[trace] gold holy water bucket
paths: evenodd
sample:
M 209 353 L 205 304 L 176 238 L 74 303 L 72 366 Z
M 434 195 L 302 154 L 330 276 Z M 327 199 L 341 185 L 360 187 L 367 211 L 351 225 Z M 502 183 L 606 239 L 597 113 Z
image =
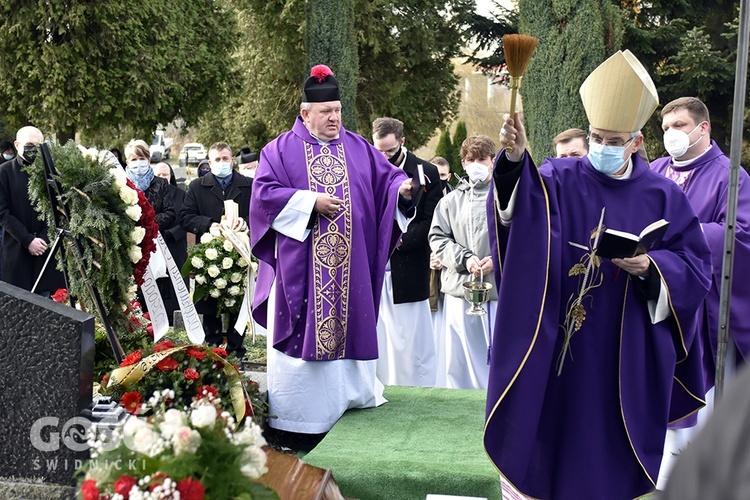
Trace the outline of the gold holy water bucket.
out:
M 483 281 L 483 275 L 480 275 L 479 280 L 472 279 L 471 281 L 464 282 L 463 284 L 465 299 L 473 305 L 465 311 L 467 315 L 484 315 L 485 311 L 481 305 L 489 301 L 490 291 L 492 288 L 492 284 Z

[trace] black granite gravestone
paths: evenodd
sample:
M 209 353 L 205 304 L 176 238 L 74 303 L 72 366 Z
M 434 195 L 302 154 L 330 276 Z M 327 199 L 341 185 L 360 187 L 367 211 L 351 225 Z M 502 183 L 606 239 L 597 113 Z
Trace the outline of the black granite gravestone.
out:
M 91 403 L 92 393 L 94 350 L 94 317 L 0 281 L 0 498 L 33 498 L 33 488 L 53 487 L 41 496 L 48 498 L 57 497 L 52 491 L 56 484 L 69 492 L 76 482 L 74 474 L 88 454 L 84 429 L 89 423 L 79 415 Z

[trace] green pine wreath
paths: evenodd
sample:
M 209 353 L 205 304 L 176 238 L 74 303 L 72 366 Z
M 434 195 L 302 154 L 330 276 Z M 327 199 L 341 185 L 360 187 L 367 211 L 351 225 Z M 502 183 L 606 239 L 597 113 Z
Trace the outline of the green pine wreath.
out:
M 58 269 L 67 271 L 70 293 L 76 297 L 83 307 L 102 321 L 94 299 L 84 281 L 81 269 L 85 270 L 91 284 L 98 290 L 102 300 L 105 315 L 118 335 L 126 335 L 128 324 L 126 312 L 137 288 L 134 279 L 134 265 L 146 264 L 150 254 L 141 252 L 139 245 L 144 239 L 145 231 L 135 222 L 143 216 L 142 210 L 134 205 L 132 187 L 114 156 L 108 151 L 84 150 L 70 141 L 64 146 L 54 143 L 48 143 L 55 168 L 53 176 L 62 188 L 61 202 L 69 212 L 61 217 L 63 229 L 68 230 L 72 238 L 64 237 L 64 262 L 58 257 Z M 24 168 L 29 176 L 29 196 L 35 208 L 48 224 L 50 242 L 55 238 L 56 232 L 52 206 L 47 191 L 42 157 L 38 155 L 34 163 Z M 75 247 L 76 241 L 82 247 L 82 259 Z M 135 205 L 139 196 L 135 191 Z

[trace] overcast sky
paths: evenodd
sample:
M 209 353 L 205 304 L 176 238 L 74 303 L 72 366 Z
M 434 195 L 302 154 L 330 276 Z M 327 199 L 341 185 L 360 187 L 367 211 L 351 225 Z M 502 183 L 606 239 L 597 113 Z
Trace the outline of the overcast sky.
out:
M 492 10 L 494 6 L 492 0 L 476 0 L 477 12 L 483 15 L 488 16 Z M 512 8 L 514 3 L 513 0 L 501 0 L 499 3 L 507 8 Z

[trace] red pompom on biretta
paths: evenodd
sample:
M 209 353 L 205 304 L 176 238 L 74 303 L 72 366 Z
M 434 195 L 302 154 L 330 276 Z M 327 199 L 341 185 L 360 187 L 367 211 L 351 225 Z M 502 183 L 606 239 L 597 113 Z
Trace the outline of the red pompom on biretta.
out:
M 327 76 L 332 76 L 333 74 L 332 70 L 328 66 L 321 64 L 322 65 L 317 65 L 311 68 L 310 76 L 315 78 L 318 83 L 322 83 Z
M 311 68 L 310 75 L 305 82 L 302 95 L 302 102 L 308 103 L 321 102 L 340 101 L 340 93 L 337 81 L 331 69 L 326 65 L 320 64 Z

